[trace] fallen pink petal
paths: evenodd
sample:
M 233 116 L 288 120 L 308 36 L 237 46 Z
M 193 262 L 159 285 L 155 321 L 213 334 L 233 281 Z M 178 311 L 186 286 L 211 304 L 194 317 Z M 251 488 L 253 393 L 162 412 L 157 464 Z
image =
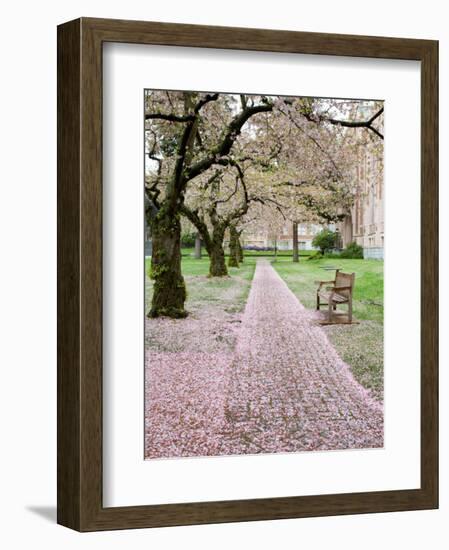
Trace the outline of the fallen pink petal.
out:
M 215 328 L 213 319 L 207 324 L 212 334 L 226 326 L 235 325 L 235 345 L 233 350 L 204 338 L 204 334 L 197 334 L 201 341 L 197 350 L 159 351 L 147 348 L 145 362 L 145 457 L 154 458 L 230 455 L 383 447 L 383 405 L 355 380 L 348 365 L 342 360 L 329 340 L 324 329 L 316 323 L 317 314 L 304 308 L 267 260 L 258 260 L 248 299 L 240 324 L 220 319 Z M 168 332 L 183 324 L 183 331 L 198 330 L 199 321 L 193 317 L 180 320 L 159 319 L 147 321 L 147 336 L 157 324 L 159 331 Z

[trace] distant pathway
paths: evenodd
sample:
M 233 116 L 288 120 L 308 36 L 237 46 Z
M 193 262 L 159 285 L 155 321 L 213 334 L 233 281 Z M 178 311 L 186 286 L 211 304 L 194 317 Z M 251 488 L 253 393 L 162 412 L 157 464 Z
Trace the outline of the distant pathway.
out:
M 227 390 L 225 413 L 227 421 L 220 453 L 226 454 L 379 447 L 383 447 L 383 409 L 353 377 L 348 367 L 340 358 L 321 327 L 314 324 L 312 312 L 306 310 L 267 261 L 263 260 L 258 262 L 237 343 L 236 358 L 232 365 Z

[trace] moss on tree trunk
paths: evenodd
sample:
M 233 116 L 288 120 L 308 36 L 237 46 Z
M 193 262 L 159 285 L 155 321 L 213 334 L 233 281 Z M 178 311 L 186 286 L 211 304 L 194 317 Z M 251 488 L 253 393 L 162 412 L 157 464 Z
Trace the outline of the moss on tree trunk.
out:
M 214 231 L 214 233 L 210 248 L 208 251 L 210 259 L 209 272 L 209 276 L 214 277 L 220 277 L 228 275 L 225 259 L 223 244 L 224 230 L 223 234 L 220 232 Z
M 187 313 L 184 308 L 186 297 L 186 287 L 181 271 L 181 251 L 180 244 L 181 228 L 179 214 L 173 214 L 167 209 L 161 208 L 152 223 L 152 251 L 151 274 L 154 284 L 153 295 L 151 309 L 148 315 L 152 317 L 165 316 L 176 318 L 186 317 Z
M 237 254 L 239 263 L 242 263 L 244 260 L 243 250 L 240 239 L 240 235 L 238 233 L 237 240 Z
M 238 247 L 238 234 L 236 229 L 234 225 L 230 225 L 230 238 L 229 245 L 230 253 L 228 261 L 228 267 L 239 267 L 239 261 L 238 254 L 239 256 Z
M 220 277 L 229 275 L 226 267 L 224 251 L 222 244 L 215 246 L 211 249 L 210 256 L 209 276 L 214 277 Z

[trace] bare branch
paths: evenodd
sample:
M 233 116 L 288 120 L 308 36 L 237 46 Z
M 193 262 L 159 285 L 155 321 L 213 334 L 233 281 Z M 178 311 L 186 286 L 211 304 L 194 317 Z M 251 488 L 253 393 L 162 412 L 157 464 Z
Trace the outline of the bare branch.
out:
M 178 115 L 171 113 L 151 113 L 145 115 L 145 120 L 151 120 L 155 119 L 168 121 L 173 122 L 190 122 L 195 120 L 195 115 L 191 114 L 183 115 Z
M 216 93 L 212 94 L 206 94 L 206 96 L 198 102 L 194 109 L 195 114 L 199 113 L 199 112 L 207 103 L 218 100 L 219 97 L 219 93 Z
M 380 139 L 384 139 L 384 136 L 377 129 L 372 126 L 372 123 L 385 111 L 383 106 L 379 111 L 374 114 L 369 120 L 365 121 L 350 121 L 346 120 L 336 119 L 325 117 L 318 115 L 318 121 L 312 116 L 308 113 L 302 113 L 304 117 L 308 120 L 313 122 L 324 121 L 328 122 L 333 125 L 352 128 L 365 128 L 371 131 L 377 135 Z
M 234 189 L 227 198 L 223 199 L 218 199 L 212 202 L 216 205 L 223 203 L 229 202 L 232 197 L 237 193 L 238 189 L 239 178 L 237 176 L 235 179 L 235 187 Z
M 193 224 L 201 235 L 203 241 L 207 250 L 211 248 L 212 240 L 209 231 L 205 222 L 201 218 L 199 214 L 198 210 L 194 210 L 188 207 L 183 203 L 180 208 L 181 213 Z

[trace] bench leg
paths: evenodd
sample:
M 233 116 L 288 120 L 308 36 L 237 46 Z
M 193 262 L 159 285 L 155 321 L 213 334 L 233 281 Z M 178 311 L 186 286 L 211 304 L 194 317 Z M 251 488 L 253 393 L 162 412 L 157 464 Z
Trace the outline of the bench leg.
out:
M 332 313 L 333 305 L 332 300 L 329 299 L 328 308 L 328 322 L 331 323 L 332 321 Z
M 352 323 L 352 299 L 350 296 L 348 303 L 348 319 L 349 323 Z
M 316 310 L 319 310 L 320 308 L 320 298 L 317 292 L 316 303 Z

